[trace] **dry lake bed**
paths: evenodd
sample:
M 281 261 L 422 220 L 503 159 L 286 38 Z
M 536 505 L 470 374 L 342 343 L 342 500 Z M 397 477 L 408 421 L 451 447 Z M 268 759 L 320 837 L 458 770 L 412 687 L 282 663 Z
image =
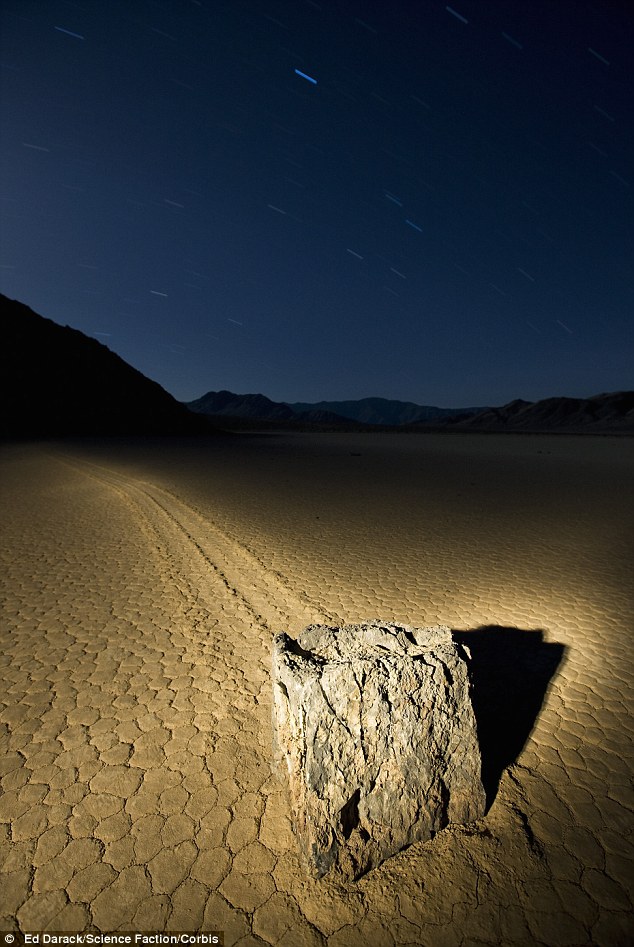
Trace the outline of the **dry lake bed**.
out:
M 2 633 L 0 852 L 0 929 L 17 931 L 224 930 L 226 944 L 349 947 L 520 945 L 623 947 L 634 942 L 633 647 L 634 439 L 578 435 L 242 434 L 201 440 L 142 439 L 6 444 L 0 449 Z M 487 796 L 486 817 L 470 826 L 450 826 L 428 843 L 413 845 L 354 883 L 309 879 L 300 868 L 286 790 L 271 774 L 271 641 L 276 631 L 296 632 L 313 621 L 340 625 L 376 619 L 418 626 L 445 624 L 472 650 L 473 695 Z

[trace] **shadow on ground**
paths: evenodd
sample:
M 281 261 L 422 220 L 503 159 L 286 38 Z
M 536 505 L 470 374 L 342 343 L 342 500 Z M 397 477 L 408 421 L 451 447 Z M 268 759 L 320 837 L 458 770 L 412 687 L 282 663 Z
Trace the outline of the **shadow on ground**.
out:
M 452 630 L 453 640 L 468 647 L 472 657 L 470 664 L 472 687 L 472 700 L 476 720 L 482 760 L 482 781 L 486 794 L 488 810 L 494 801 L 501 776 L 505 768 L 515 762 L 534 726 L 542 705 L 546 690 L 564 655 L 565 648 L 562 644 L 546 642 L 542 629 L 528 630 L 492 625 L 466 631 Z

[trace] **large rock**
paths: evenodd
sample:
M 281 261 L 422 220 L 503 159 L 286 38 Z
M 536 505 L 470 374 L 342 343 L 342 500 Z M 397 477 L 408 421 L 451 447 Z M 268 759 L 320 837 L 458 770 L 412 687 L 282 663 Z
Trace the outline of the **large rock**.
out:
M 273 716 L 275 761 L 280 775 L 287 770 L 294 824 L 305 869 L 318 878 L 332 869 L 348 879 L 356 879 L 391 855 L 417 841 L 426 841 L 449 823 L 466 823 L 483 817 L 486 799 L 481 780 L 481 763 L 464 649 L 453 642 L 449 627 L 418 628 L 375 622 L 341 627 L 309 625 L 295 641 L 284 633 L 276 636 L 273 649 Z

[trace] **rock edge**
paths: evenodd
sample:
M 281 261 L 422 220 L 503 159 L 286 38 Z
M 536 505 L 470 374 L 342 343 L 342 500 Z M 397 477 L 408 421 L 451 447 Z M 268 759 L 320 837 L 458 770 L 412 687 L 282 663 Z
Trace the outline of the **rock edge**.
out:
M 288 778 L 293 820 L 304 868 L 317 879 L 330 871 L 354 880 L 406 846 L 429 839 L 448 824 L 473 822 L 485 814 L 485 795 L 481 780 L 481 763 L 464 649 L 455 643 L 447 626 L 420 628 L 384 622 L 340 626 L 310 625 L 295 640 L 285 633 L 276 635 L 273 646 L 273 707 L 274 763 L 279 776 Z

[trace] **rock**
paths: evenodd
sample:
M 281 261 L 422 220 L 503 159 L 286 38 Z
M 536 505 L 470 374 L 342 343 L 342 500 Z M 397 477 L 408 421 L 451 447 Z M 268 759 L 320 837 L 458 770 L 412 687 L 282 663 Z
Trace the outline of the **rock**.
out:
M 347 879 L 356 879 L 393 854 L 417 841 L 425 841 L 450 823 L 468 823 L 484 816 L 485 794 L 481 781 L 481 763 L 464 649 L 454 643 L 448 627 L 417 628 L 374 622 L 340 627 L 310 625 L 296 641 L 285 634 L 276 635 L 273 648 L 273 720 L 275 765 L 279 776 L 288 775 L 294 825 L 305 869 L 317 878 L 332 870 Z

